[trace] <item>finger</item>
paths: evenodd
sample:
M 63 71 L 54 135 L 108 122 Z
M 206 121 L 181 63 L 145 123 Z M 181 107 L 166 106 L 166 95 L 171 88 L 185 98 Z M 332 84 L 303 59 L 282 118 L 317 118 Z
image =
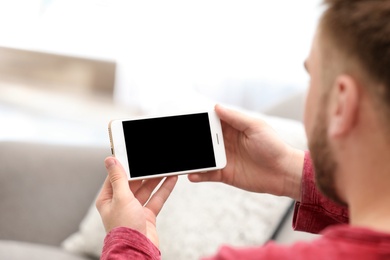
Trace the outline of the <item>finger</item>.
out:
M 106 201 L 111 201 L 113 192 L 112 187 L 109 179 L 108 176 L 107 176 L 100 191 L 98 196 L 96 200 L 96 206 L 99 211 L 100 211 L 103 205 L 104 205 Z
M 141 205 L 144 205 L 149 199 L 153 192 L 160 182 L 161 182 L 162 178 L 154 178 L 152 179 L 148 179 L 143 181 L 142 184 L 136 192 L 135 195 L 136 199 L 137 198 Z
M 178 178 L 177 176 L 172 176 L 166 178 L 160 187 L 151 198 L 145 207 L 152 211 L 156 217 L 158 215 L 166 201 L 170 195 L 177 182 Z
M 129 181 L 129 185 L 130 189 L 131 190 L 133 194 L 135 194 L 141 186 L 143 182 L 143 180 L 138 180 L 134 181 Z
M 220 119 L 239 131 L 243 132 L 252 124 L 253 120 L 251 117 L 240 112 L 230 109 L 224 107 L 220 105 L 215 105 L 215 110 L 218 115 Z
M 196 173 L 190 174 L 188 175 L 188 179 L 192 182 L 196 183 L 199 182 L 221 182 L 222 180 L 222 174 L 221 170 L 216 170 L 218 171 L 212 171 L 204 173 Z
M 111 183 L 113 197 L 118 196 L 124 196 L 131 194 L 129 187 L 127 176 L 123 168 L 117 160 L 113 157 L 107 157 L 105 161 L 105 165 L 108 172 L 108 177 L 110 185 Z

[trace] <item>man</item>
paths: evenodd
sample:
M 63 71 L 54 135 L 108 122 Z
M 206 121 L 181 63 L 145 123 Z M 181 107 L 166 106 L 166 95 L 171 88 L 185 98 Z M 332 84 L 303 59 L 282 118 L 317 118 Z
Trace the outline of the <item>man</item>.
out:
M 310 154 L 298 151 L 284 144 L 264 122 L 253 119 L 237 112 L 216 106 L 216 110 L 222 121 L 228 161 L 226 168 L 220 171 L 189 175 L 192 182 L 217 181 L 250 191 L 293 197 L 296 201 L 293 226 L 297 229 L 312 232 L 319 232 L 323 235 L 316 240 L 285 246 L 269 243 L 262 247 L 252 248 L 238 248 L 222 247 L 216 256 L 208 259 L 390 259 L 390 154 L 390 0 L 324 0 L 327 7 L 320 21 L 310 54 L 304 65 L 311 77 L 305 110 L 305 129 L 308 137 Z M 155 222 L 156 216 L 174 187 L 176 177 L 167 178 L 159 189 L 143 207 L 159 180 L 131 183 L 129 188 L 124 171 L 114 158 L 107 158 L 108 178 L 97 201 L 97 205 L 108 233 L 101 259 L 160 259 Z

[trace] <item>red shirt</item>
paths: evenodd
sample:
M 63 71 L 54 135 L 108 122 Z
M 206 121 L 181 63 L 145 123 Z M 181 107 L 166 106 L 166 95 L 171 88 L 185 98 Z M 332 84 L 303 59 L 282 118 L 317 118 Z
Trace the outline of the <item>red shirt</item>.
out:
M 269 260 L 276 259 L 340 259 L 344 260 L 351 259 L 362 259 L 366 260 L 383 259 L 390 259 L 390 234 L 379 232 L 364 228 L 353 227 L 348 225 L 348 212 L 347 208 L 339 206 L 323 196 L 318 190 L 314 182 L 314 172 L 309 153 L 306 152 L 302 183 L 302 197 L 301 202 L 297 202 L 295 206 L 293 225 L 294 229 L 309 232 L 322 234 L 321 238 L 308 242 L 298 242 L 292 245 L 281 245 L 271 242 L 259 247 L 237 248 L 223 246 L 215 256 L 202 259 L 209 260 L 265 259 Z M 136 231 L 128 228 L 120 227 L 113 230 L 106 236 L 101 259 L 105 260 L 140 259 L 161 259 L 160 252 L 148 238 Z

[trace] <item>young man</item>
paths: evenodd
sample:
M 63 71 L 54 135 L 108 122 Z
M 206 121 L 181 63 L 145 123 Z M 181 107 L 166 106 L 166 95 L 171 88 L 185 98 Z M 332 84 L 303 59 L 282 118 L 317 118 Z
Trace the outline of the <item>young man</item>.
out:
M 216 106 L 216 110 L 222 121 L 228 160 L 226 169 L 209 173 L 188 175 L 192 182 L 217 181 L 250 191 L 268 193 L 292 197 L 297 201 L 293 224 L 296 229 L 324 234 L 313 242 L 303 242 L 284 247 L 271 242 L 264 246 L 255 248 L 238 248 L 222 247 L 213 259 L 390 259 L 390 159 L 390 0 L 324 0 L 327 7 L 320 21 L 310 54 L 305 64 L 311 78 L 305 111 L 305 127 L 309 142 L 310 154 L 298 151 L 284 144 L 264 122 L 256 120 L 239 113 Z M 97 205 L 108 233 L 101 259 L 160 259 L 155 223 L 156 217 L 173 188 L 176 178 L 168 178 L 144 206 L 159 180 L 131 183 L 130 188 L 123 170 L 114 158 L 106 158 L 108 177 L 97 201 Z

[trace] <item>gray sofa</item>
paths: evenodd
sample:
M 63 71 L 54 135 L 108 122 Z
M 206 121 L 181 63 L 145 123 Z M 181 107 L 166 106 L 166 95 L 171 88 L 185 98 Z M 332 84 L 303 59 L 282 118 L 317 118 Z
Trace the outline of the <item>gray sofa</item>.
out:
M 61 242 L 70 235 L 78 230 L 80 223 L 96 195 L 106 175 L 103 163 L 104 158 L 110 154 L 108 147 L 81 147 L 35 143 L 1 142 L 0 147 L 1 161 L 0 184 L 0 259 L 56 259 L 73 260 L 90 259 L 85 256 L 73 255 L 64 251 L 60 247 Z
M 104 236 L 99 216 L 94 210 L 93 202 L 106 175 L 103 163 L 104 158 L 110 154 L 109 146 L 80 146 L 19 142 L 0 142 L 0 222 L 0 259 L 16 260 L 33 259 L 86 260 L 97 259 L 100 251 L 100 243 Z M 221 184 L 191 184 L 182 177 L 160 215 L 158 225 L 164 259 L 196 259 L 200 256 L 215 252 L 216 248 L 223 243 L 238 245 L 258 245 L 272 239 L 282 243 L 289 243 L 299 240 L 313 239 L 313 235 L 300 232 L 293 232 L 291 226 L 291 200 L 244 192 Z M 291 122 L 269 117 L 269 122 L 284 139 L 304 150 L 306 143 L 300 120 L 302 114 L 303 92 L 269 109 L 263 113 L 295 119 Z M 187 247 L 189 242 L 192 246 L 193 252 L 182 252 L 182 247 Z M 64 247 L 64 242 L 76 232 L 80 233 L 71 239 L 71 243 Z M 222 217 L 222 221 L 217 226 L 214 219 Z M 76 239 L 84 235 L 82 243 Z M 195 216 L 191 221 L 180 222 Z M 87 246 L 90 241 L 92 245 Z
M 80 230 L 80 225 L 85 217 L 96 220 L 96 213 L 91 215 L 90 209 L 102 183 L 106 175 L 103 163 L 104 158 L 110 154 L 108 147 L 102 147 L 53 145 L 42 143 L 10 142 L 0 142 L 1 155 L 0 186 L 0 259 L 16 260 L 33 259 L 88 260 L 97 259 L 96 250 L 89 254 L 84 254 L 82 247 L 79 252 L 72 253 L 64 248 L 63 243 L 68 237 Z M 229 205 L 239 204 L 246 199 L 246 207 L 250 207 L 254 216 L 246 222 L 252 225 L 258 221 L 264 223 L 257 228 L 266 231 L 265 238 L 246 238 L 253 243 L 270 239 L 286 210 L 285 202 L 280 209 L 276 209 L 278 202 L 269 197 L 269 205 L 264 205 L 264 198 L 257 202 L 257 197 L 253 194 L 234 189 L 225 185 L 212 186 L 191 184 L 186 182 L 182 178 L 159 218 L 165 219 L 160 226 L 160 236 L 171 237 L 173 232 L 176 236 L 184 236 L 190 240 L 194 238 L 193 246 L 198 242 L 198 251 L 205 251 L 214 252 L 216 249 L 204 248 L 214 243 L 219 244 L 226 240 L 234 243 L 237 239 L 223 234 L 226 224 L 215 229 L 208 227 L 211 242 L 205 244 L 198 236 L 194 230 L 202 228 L 193 224 L 180 223 L 179 218 L 187 219 L 192 216 L 191 210 L 198 212 L 208 212 L 209 217 L 195 217 L 201 222 L 209 218 L 212 224 L 223 209 L 230 217 L 225 216 L 225 222 L 232 222 L 243 217 L 235 216 L 234 206 L 228 208 L 220 203 L 220 210 L 213 211 L 209 208 L 216 208 L 214 203 L 210 204 L 206 200 L 221 199 L 221 194 L 229 194 Z M 180 249 L 186 242 L 181 239 L 174 244 L 178 247 L 172 247 L 170 239 L 162 239 L 164 254 L 164 259 L 197 259 L 196 252 L 183 253 Z M 276 215 L 278 219 L 270 220 L 268 216 L 261 220 L 261 212 L 270 206 L 269 211 L 282 212 Z M 200 193 L 209 194 L 205 197 L 191 198 Z M 231 228 L 230 236 L 241 228 Z M 177 208 L 187 208 L 186 212 L 177 211 Z M 187 229 L 187 233 L 181 233 L 182 226 Z M 241 236 L 242 243 L 246 243 Z

